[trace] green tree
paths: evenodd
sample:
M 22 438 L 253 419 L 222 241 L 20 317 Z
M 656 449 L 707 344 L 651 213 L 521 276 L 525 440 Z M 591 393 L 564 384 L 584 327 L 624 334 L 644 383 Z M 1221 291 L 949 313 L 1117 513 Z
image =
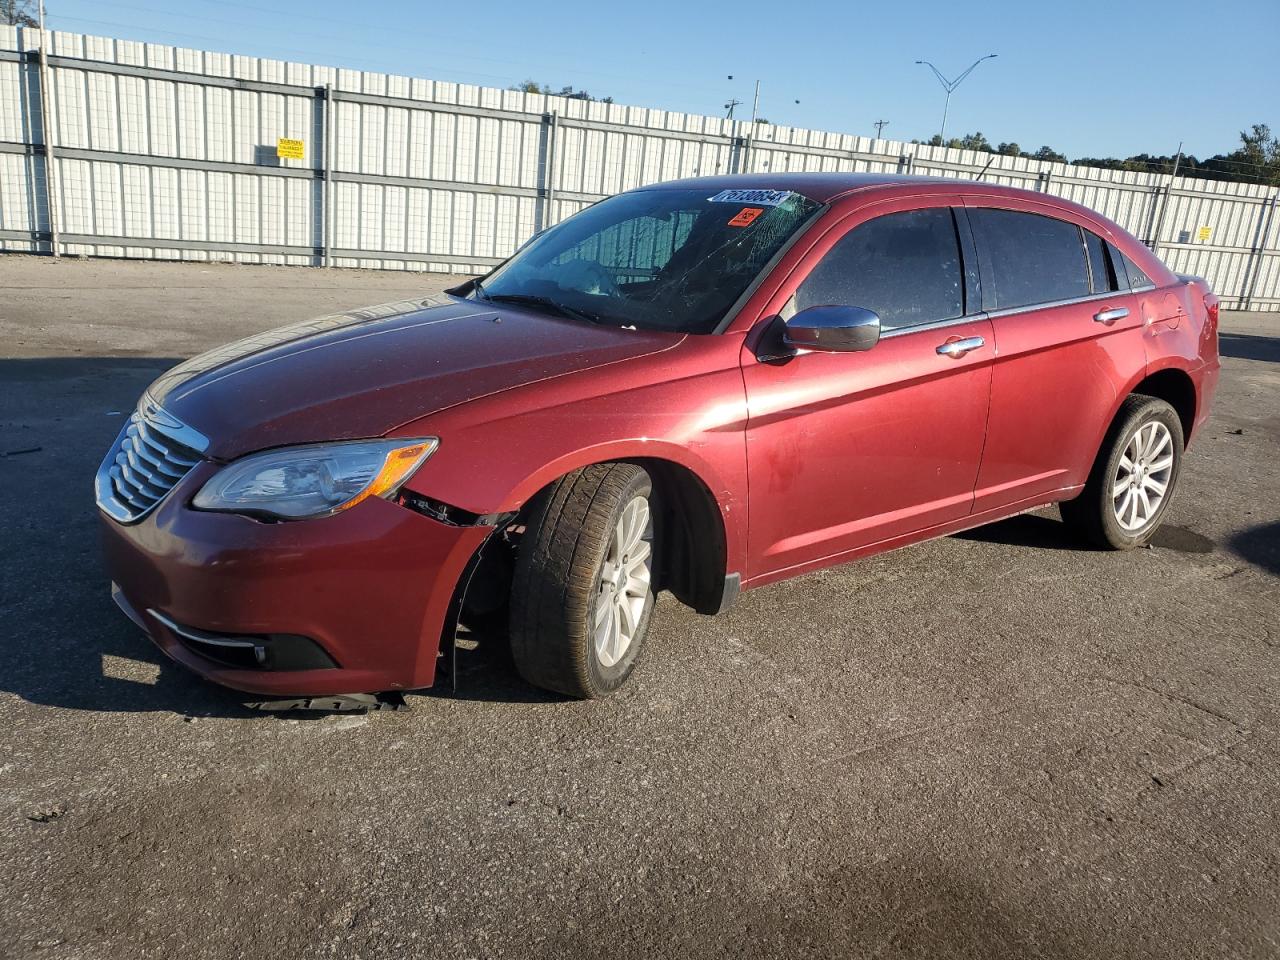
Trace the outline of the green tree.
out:
M 0 0 L 0 24 L 27 27 L 38 27 L 36 16 L 37 9 L 35 0 Z
M 952 144 L 957 146 L 961 149 L 977 151 L 993 152 L 993 147 L 981 132 L 974 133 L 965 135 L 957 141 L 953 140 Z
M 585 90 L 578 90 L 571 86 L 565 86 L 558 90 L 553 90 L 549 85 L 540 83 L 532 79 L 527 79 L 513 86 L 508 89 L 524 93 L 564 97 L 568 99 L 574 99 L 607 103 L 613 103 L 613 97 L 597 98 Z
M 1242 131 L 1240 135 L 1242 147 L 1234 152 L 1243 160 L 1265 167 L 1280 164 L 1280 139 L 1273 135 L 1268 124 L 1253 124 L 1250 131 Z
M 994 148 L 980 131 L 944 142 L 937 133 L 926 141 L 912 140 L 916 144 L 991 152 L 1007 156 L 1015 156 L 1042 161 L 1163 175 L 1169 175 L 1176 169 L 1180 176 L 1259 183 L 1280 186 L 1280 139 L 1267 124 L 1255 124 L 1240 134 L 1240 147 L 1230 153 L 1219 154 L 1202 161 L 1192 154 L 1170 155 L 1136 154 L 1125 158 L 1105 157 L 1082 157 L 1072 160 L 1058 150 L 1046 145 L 1033 152 L 1023 151 L 1016 142 L 1001 142 Z
M 540 84 L 536 81 L 531 79 L 526 79 L 520 83 L 512 86 L 508 89 L 529 94 L 552 95 L 552 91 L 550 87 L 546 85 Z
M 1030 155 L 1034 159 L 1050 162 L 1067 163 L 1067 156 L 1046 145 L 1039 148 L 1035 153 Z
M 979 133 L 967 134 L 962 137 L 955 137 L 949 138 L 944 142 L 939 134 L 934 134 L 925 144 L 936 147 L 943 146 L 949 149 L 990 150 L 991 146 L 979 131 Z M 921 141 L 912 141 L 918 143 Z
M 1268 124 L 1253 124 L 1249 130 L 1240 133 L 1241 147 L 1229 154 L 1216 156 L 1205 162 L 1204 166 L 1216 173 L 1221 173 L 1232 179 L 1252 180 L 1274 185 L 1280 185 L 1280 138 L 1274 135 Z

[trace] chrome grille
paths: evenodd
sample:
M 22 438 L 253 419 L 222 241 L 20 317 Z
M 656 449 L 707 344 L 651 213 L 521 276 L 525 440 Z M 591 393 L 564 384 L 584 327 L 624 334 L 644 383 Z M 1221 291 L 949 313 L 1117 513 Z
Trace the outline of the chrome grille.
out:
M 121 523 L 135 522 L 149 513 L 200 460 L 208 444 L 207 438 L 175 418 L 148 397 L 144 397 L 100 466 L 96 479 L 96 494 L 99 507 Z

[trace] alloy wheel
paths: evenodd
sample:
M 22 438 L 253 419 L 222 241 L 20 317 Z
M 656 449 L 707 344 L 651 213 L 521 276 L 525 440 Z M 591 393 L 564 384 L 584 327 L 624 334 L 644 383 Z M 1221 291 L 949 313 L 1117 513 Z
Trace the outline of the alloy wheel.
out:
M 1171 433 L 1165 424 L 1157 420 L 1142 424 L 1130 438 L 1119 461 L 1111 486 L 1112 507 L 1117 521 L 1122 528 L 1131 533 L 1141 529 L 1155 517 L 1167 495 L 1174 465 L 1174 453 Z
M 651 567 L 653 532 L 651 514 L 647 497 L 637 496 L 624 507 L 612 532 L 607 553 L 601 569 L 593 625 L 593 642 L 596 655 L 603 667 L 611 667 L 623 658 L 636 636 L 651 589 Z

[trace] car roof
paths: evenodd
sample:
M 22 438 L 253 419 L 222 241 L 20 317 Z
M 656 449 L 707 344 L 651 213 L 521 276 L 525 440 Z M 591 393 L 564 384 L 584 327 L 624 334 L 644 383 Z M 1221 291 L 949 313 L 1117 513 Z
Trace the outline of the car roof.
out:
M 1120 242 L 1119 238 L 1138 243 L 1128 232 L 1100 213 L 1066 198 L 1052 194 L 987 182 L 944 177 L 903 175 L 883 173 L 821 172 L 794 172 L 721 175 L 670 181 L 641 187 L 636 190 L 687 189 L 707 190 L 710 195 L 730 189 L 788 190 L 824 204 L 861 192 L 881 194 L 892 191 L 903 195 L 942 194 L 989 198 L 1008 198 L 1051 208 L 1060 215 L 1072 213 L 1105 228 L 1113 241 Z
M 718 175 L 670 181 L 636 188 L 640 190 L 682 189 L 704 189 L 715 192 L 731 189 L 755 189 L 788 190 L 824 204 L 838 197 L 855 191 L 880 187 L 914 187 L 962 193 L 978 190 L 1004 193 L 1025 194 L 1030 192 L 988 183 L 950 178 L 879 173 L 811 172 Z

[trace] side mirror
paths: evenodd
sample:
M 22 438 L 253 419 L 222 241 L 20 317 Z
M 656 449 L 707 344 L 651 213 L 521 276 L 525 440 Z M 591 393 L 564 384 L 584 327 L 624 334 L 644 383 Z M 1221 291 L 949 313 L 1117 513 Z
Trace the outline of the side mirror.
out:
M 783 333 L 783 342 L 790 348 L 830 352 L 848 352 L 869 350 L 879 341 L 881 330 L 881 320 L 875 312 L 861 307 L 841 305 L 815 305 L 800 311 L 786 321 Z

